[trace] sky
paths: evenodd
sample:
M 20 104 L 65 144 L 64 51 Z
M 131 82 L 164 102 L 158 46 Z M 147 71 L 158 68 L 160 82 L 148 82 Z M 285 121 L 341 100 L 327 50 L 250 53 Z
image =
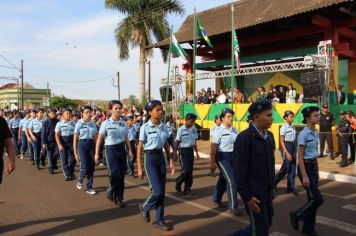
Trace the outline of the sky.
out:
M 126 98 L 130 95 L 138 96 L 139 64 L 139 52 L 137 48 L 131 49 L 129 59 L 121 62 L 118 57 L 118 50 L 114 36 L 114 30 L 117 25 L 125 16 L 113 10 L 105 9 L 103 0 L 0 0 L 0 7 L 0 77 L 19 77 L 19 71 L 15 69 L 10 69 L 11 65 L 1 57 L 2 55 L 16 66 L 20 68 L 20 60 L 24 59 L 24 80 L 37 88 L 45 88 L 48 81 L 53 94 L 76 99 L 98 99 L 107 100 L 117 98 L 117 89 L 113 85 L 112 81 L 118 71 L 120 72 L 121 98 Z M 181 0 L 186 12 L 183 16 L 171 15 L 167 16 L 170 23 L 176 32 L 186 17 L 193 12 L 194 5 L 198 12 L 231 2 L 226 0 L 209 1 L 205 0 Z M 168 65 L 163 62 L 160 52 L 156 49 L 151 60 L 152 82 L 152 97 L 160 98 L 159 92 L 160 80 L 167 76 Z M 213 81 L 197 82 L 197 89 L 213 85 Z M 182 61 L 178 59 L 172 59 L 172 65 L 180 65 Z M 0 85 L 10 82 L 0 78 Z

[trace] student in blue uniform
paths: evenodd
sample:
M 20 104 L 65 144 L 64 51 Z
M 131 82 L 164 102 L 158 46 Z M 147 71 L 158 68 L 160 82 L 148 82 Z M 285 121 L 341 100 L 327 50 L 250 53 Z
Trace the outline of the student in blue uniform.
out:
M 234 215 L 240 215 L 241 213 L 238 209 L 236 182 L 233 170 L 233 153 L 234 143 L 238 135 L 238 132 L 236 128 L 232 126 L 233 122 L 234 111 L 228 108 L 224 108 L 221 113 L 220 117 L 222 121 L 219 129 L 217 129 L 212 138 L 210 168 L 211 172 L 215 172 L 218 163 L 220 174 L 213 195 L 213 203 L 220 207 L 224 207 L 221 202 L 224 192 L 227 191 L 228 195 L 228 205 L 230 213 Z
M 281 126 L 280 131 L 280 144 L 282 151 L 283 159 L 283 163 L 279 171 L 276 176 L 274 186 L 276 188 L 278 184 L 283 178 L 288 173 L 287 184 L 287 188 L 286 193 L 293 193 L 294 195 L 298 195 L 295 189 L 295 185 L 296 163 L 296 131 L 294 125 L 292 124 L 294 119 L 294 113 L 288 109 L 284 114 L 283 118 L 287 121 Z
M 318 157 L 318 150 L 319 136 L 315 126 L 319 123 L 319 108 L 314 106 L 303 108 L 302 112 L 304 119 L 302 122 L 306 125 L 299 135 L 298 138 L 298 151 L 297 155 L 298 161 L 298 175 L 307 193 L 307 203 L 295 211 L 290 211 L 290 219 L 293 230 L 299 230 L 299 219 L 304 222 L 302 230 L 303 234 L 314 236 L 318 235 L 315 228 L 317 209 L 322 205 L 324 201 L 318 185 L 319 178 Z
M 30 111 L 29 110 L 25 110 L 24 112 L 24 116 L 21 120 L 19 124 L 19 135 L 21 139 L 21 146 L 20 155 L 21 159 L 24 159 L 24 155 L 25 155 L 28 148 L 28 142 L 26 134 L 25 129 L 27 126 L 29 122 L 30 115 Z
M 107 192 L 107 198 L 111 201 L 118 205 L 120 208 L 125 207 L 124 198 L 124 193 L 125 183 L 124 181 L 127 168 L 127 153 L 131 160 L 133 159 L 130 143 L 128 137 L 128 128 L 124 120 L 121 120 L 120 117 L 122 107 L 122 103 L 117 100 L 113 100 L 109 102 L 109 109 L 111 113 L 111 117 L 103 122 L 100 127 L 99 133 L 96 145 L 95 156 L 95 160 L 97 165 L 99 162 L 99 154 L 100 146 L 105 138 L 105 147 L 106 157 L 109 175 L 109 179 L 110 183 Z
M 50 109 L 48 114 L 48 118 L 46 120 L 43 125 L 41 141 L 42 141 L 42 149 L 46 149 L 47 153 L 48 165 L 48 169 L 50 174 L 54 174 L 54 170 L 58 169 L 57 165 L 57 161 L 56 154 L 58 153 L 57 146 L 55 138 L 55 128 L 58 122 L 56 115 L 57 110 L 55 109 Z
M 77 181 L 76 187 L 80 190 L 82 187 L 82 183 L 85 176 L 87 176 L 86 194 L 87 193 L 91 195 L 97 194 L 93 188 L 93 182 L 95 167 L 94 152 L 95 154 L 95 143 L 97 138 L 98 132 L 96 125 L 91 119 L 93 110 L 91 106 L 82 106 L 81 109 L 82 114 L 82 118 L 77 122 L 74 133 L 73 143 L 73 147 L 76 161 L 79 163 L 80 161 L 80 174 Z
M 68 181 L 74 179 L 75 175 L 74 176 L 75 164 L 76 164 L 74 156 L 73 145 L 73 139 L 74 135 L 75 125 L 73 121 L 71 121 L 71 114 L 72 112 L 70 108 L 65 108 L 62 113 L 62 119 L 56 124 L 55 131 L 56 142 L 57 144 L 61 159 L 62 168 L 64 177 L 64 181 Z
M 33 144 L 29 131 L 29 124 L 30 124 L 32 120 L 36 118 L 37 110 L 35 109 L 31 109 L 30 113 L 30 117 L 26 126 L 24 127 L 26 136 L 27 138 L 29 148 L 29 158 L 33 165 L 35 165 L 34 156 L 34 149 Z
M 126 117 L 127 121 L 128 131 L 128 137 L 130 144 L 131 150 L 133 157 L 133 159 L 132 159 L 128 156 L 127 155 L 128 171 L 128 175 L 131 177 L 135 177 L 134 164 L 136 162 L 137 154 L 137 145 L 136 138 L 138 131 L 134 125 L 134 117 L 130 115 Z
M 270 227 L 272 223 L 273 211 L 273 206 L 272 202 L 273 196 L 275 172 L 275 141 L 272 133 L 266 130 L 271 126 L 273 121 L 272 112 L 272 104 L 266 100 L 258 100 L 250 105 L 249 110 L 251 122 L 248 128 L 241 132 L 237 138 L 234 147 L 234 161 L 233 165 L 237 183 L 237 189 L 244 202 L 246 211 L 250 219 L 250 223 L 247 227 L 236 232 L 231 235 L 246 236 L 254 235 L 259 236 L 268 236 Z
M 193 182 L 193 176 L 194 154 L 194 149 L 199 160 L 199 155 L 196 140 L 198 136 L 196 127 L 194 126 L 197 116 L 192 113 L 188 113 L 185 118 L 185 124 L 179 128 L 177 132 L 175 145 L 174 152 L 174 157 L 175 155 L 174 162 L 178 157 L 177 152 L 179 147 L 180 151 L 181 174 L 176 180 L 176 184 L 175 189 L 176 187 L 177 192 L 181 192 L 181 185 L 184 183 L 185 184 L 183 193 L 186 195 L 188 194 L 192 195 L 191 189 Z
M 28 129 L 29 135 L 31 136 L 31 140 L 34 154 L 34 159 L 35 165 L 38 170 L 40 169 L 40 162 L 44 167 L 45 165 L 45 160 L 42 155 L 42 158 L 41 155 L 41 148 L 42 150 L 41 141 L 41 134 L 43 127 L 43 121 L 42 123 L 43 115 L 43 111 L 44 110 L 41 109 L 37 110 L 33 110 L 33 113 L 37 114 L 36 115 L 36 117 L 29 122 Z
M 20 117 L 20 113 L 16 110 L 13 112 L 14 116 L 13 118 L 9 120 L 9 126 L 13 134 L 13 141 L 15 149 L 16 155 L 18 158 L 20 154 L 21 141 L 20 143 L 20 139 L 19 126 L 21 120 Z
M 162 149 L 165 148 L 166 155 L 170 155 L 170 149 L 167 140 L 169 135 L 166 125 L 161 122 L 163 115 L 163 110 L 161 102 L 156 100 L 152 100 L 145 105 L 145 109 L 147 112 L 146 122 L 141 126 L 137 154 L 137 160 L 138 176 L 143 180 L 143 173 L 141 161 L 142 159 L 142 152 L 144 149 L 144 167 L 151 189 L 151 194 L 144 203 L 139 205 L 139 209 L 143 218 L 146 222 L 150 222 L 150 216 L 149 211 L 154 208 L 156 209 L 155 225 L 166 232 L 172 228 L 166 224 L 164 220 L 164 206 L 165 196 L 166 174 L 166 166 Z M 175 170 L 173 158 L 169 158 L 171 171 L 173 176 Z
M 214 123 L 215 121 L 215 124 L 211 129 L 210 133 L 211 139 L 218 128 L 219 129 L 222 122 L 220 116 L 221 115 L 216 115 L 215 118 Z

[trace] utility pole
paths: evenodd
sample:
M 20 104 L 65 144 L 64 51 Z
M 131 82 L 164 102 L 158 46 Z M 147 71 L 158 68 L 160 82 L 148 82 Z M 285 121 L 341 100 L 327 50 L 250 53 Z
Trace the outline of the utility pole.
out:
M 24 107 L 24 77 L 23 64 L 23 60 L 21 60 L 21 67 L 20 71 L 21 75 L 20 74 L 21 78 L 21 108 L 23 111 Z
M 148 101 L 152 100 L 151 99 L 151 63 L 149 59 L 148 64 Z
M 47 95 L 49 98 L 50 93 L 49 95 L 49 81 L 47 81 Z

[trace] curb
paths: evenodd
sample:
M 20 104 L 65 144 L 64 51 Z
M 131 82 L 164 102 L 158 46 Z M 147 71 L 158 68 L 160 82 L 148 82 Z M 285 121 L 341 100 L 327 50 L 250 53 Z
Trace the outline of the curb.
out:
M 335 174 L 330 172 L 320 171 L 319 172 L 319 177 L 323 179 L 326 179 L 338 182 L 354 184 L 356 184 L 356 177 L 347 175 L 339 174 Z M 210 157 L 210 155 L 203 153 L 199 152 L 200 157 L 205 159 Z M 275 169 L 277 172 L 281 168 L 281 164 L 275 164 Z

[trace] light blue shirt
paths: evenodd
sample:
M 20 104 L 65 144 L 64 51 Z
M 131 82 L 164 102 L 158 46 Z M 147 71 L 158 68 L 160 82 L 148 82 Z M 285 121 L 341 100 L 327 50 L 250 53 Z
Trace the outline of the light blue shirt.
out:
M 79 140 L 86 139 L 94 139 L 94 137 L 98 132 L 96 125 L 92 120 L 86 122 L 82 119 L 80 119 L 76 124 L 74 133 L 79 135 Z
M 178 129 L 176 137 L 176 140 L 180 142 L 179 146 L 182 148 L 185 148 L 194 146 L 197 138 L 198 138 L 197 130 L 195 126 L 193 125 L 192 127 L 188 128 L 184 125 Z
M 221 127 L 215 124 L 211 129 L 210 134 L 211 138 L 213 136 L 216 131 Z
M 134 125 L 130 127 L 128 127 L 128 137 L 129 141 L 135 140 L 136 135 L 138 130 L 137 131 L 137 127 L 135 127 Z
M 318 150 L 319 136 L 317 131 L 313 131 L 306 126 L 305 126 L 303 130 L 300 133 L 298 137 L 298 146 L 304 146 L 304 159 L 307 160 L 312 159 L 316 159 L 318 155 Z
M 290 125 L 287 123 L 285 123 L 281 126 L 280 131 L 280 136 L 284 136 L 285 143 L 286 142 L 294 142 L 296 138 L 296 132 L 295 127 L 294 125 Z
M 139 140 L 144 142 L 144 150 L 162 149 L 163 148 L 166 141 L 169 136 L 168 130 L 166 125 L 162 123 L 158 127 L 151 122 L 151 120 L 148 121 L 141 126 L 140 131 Z
M 56 123 L 55 132 L 59 134 L 61 136 L 70 136 L 74 135 L 75 126 L 74 122 L 70 121 L 60 120 L 57 124 Z
M 16 118 L 12 118 L 9 122 L 9 124 L 10 128 L 14 129 L 19 128 L 19 125 L 21 120 L 20 118 L 14 119 Z
M 24 130 L 28 125 L 29 121 L 30 121 L 29 118 L 27 119 L 21 119 L 19 124 L 19 128 L 22 129 L 23 132 Z
M 213 133 L 212 142 L 219 145 L 217 151 L 224 152 L 232 152 L 234 147 L 234 143 L 238 135 L 238 130 L 234 127 L 227 128 L 222 124 L 221 123 L 219 130 L 218 128 L 214 134 Z
M 34 133 L 41 133 L 43 126 L 43 124 L 42 120 L 38 120 L 37 118 L 33 119 L 29 122 L 29 123 L 27 128 L 29 129 Z
M 122 120 L 118 121 L 114 121 L 111 116 L 108 120 L 106 120 L 101 124 L 99 132 L 105 139 L 105 145 L 113 145 L 120 144 L 125 142 L 125 139 L 128 134 L 128 127 L 126 123 Z
M 166 125 L 168 130 L 169 136 L 172 136 L 173 134 L 173 128 L 174 128 L 170 122 L 167 122 Z

